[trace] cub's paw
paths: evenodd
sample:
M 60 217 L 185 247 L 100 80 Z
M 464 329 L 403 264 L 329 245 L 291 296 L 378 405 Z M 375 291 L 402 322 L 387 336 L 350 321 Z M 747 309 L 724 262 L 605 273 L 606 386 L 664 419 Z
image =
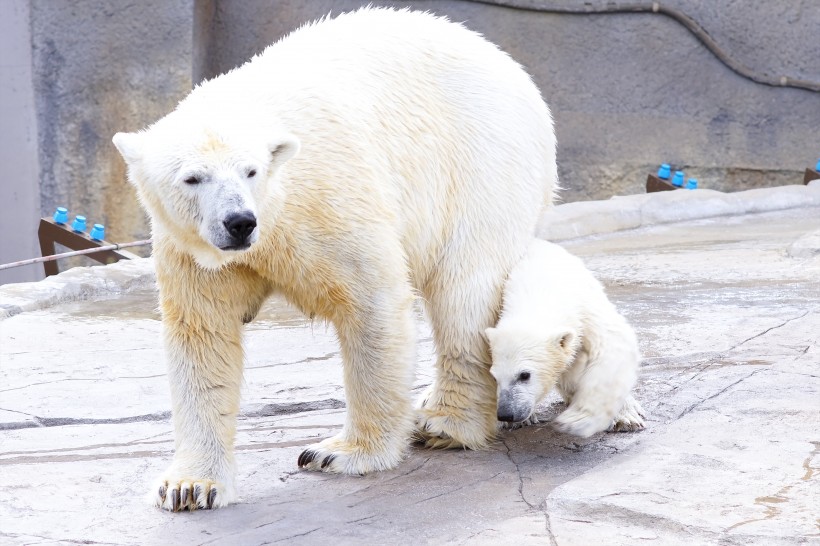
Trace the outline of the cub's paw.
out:
M 499 422 L 501 430 L 516 430 L 525 427 L 537 424 L 540 422 L 536 414 L 534 412 L 530 417 L 523 421 L 519 422 Z
M 158 480 L 149 493 L 149 501 L 159 508 L 173 512 L 188 510 L 220 508 L 229 504 L 235 499 L 235 495 L 220 483 L 209 479 L 181 478 L 167 478 Z
M 564 433 L 582 437 L 588 437 L 605 430 L 610 426 L 611 419 L 604 416 L 591 414 L 586 411 L 577 409 L 570 407 L 555 418 L 552 422 L 553 426 L 558 430 Z
M 634 432 L 645 428 L 645 413 L 642 407 L 631 395 L 625 402 L 623 407 L 608 430 L 612 432 Z
M 362 475 L 370 472 L 386 470 L 394 468 L 400 463 L 403 458 L 407 441 L 391 442 L 396 444 L 380 450 L 373 447 L 369 449 L 345 440 L 340 434 L 310 446 L 301 453 L 298 459 L 298 466 L 308 470 L 355 475 Z

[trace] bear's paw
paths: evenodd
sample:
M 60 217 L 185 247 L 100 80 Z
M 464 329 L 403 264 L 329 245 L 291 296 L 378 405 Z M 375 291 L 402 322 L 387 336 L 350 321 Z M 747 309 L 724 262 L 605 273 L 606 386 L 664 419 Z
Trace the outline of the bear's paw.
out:
M 469 413 L 469 411 L 454 409 L 450 412 L 446 411 L 447 408 L 439 409 L 421 408 L 417 421 L 415 436 L 415 441 L 427 448 L 438 449 L 486 449 L 494 438 L 496 421 L 493 418 L 491 429 L 483 422 L 487 420 L 477 410 L 472 418 L 463 414 Z
M 376 471 L 388 470 L 396 467 L 404 457 L 404 449 L 406 442 L 393 442 L 397 445 L 387 445 L 383 442 L 379 442 L 380 448 L 363 446 L 359 443 L 348 442 L 341 434 L 310 446 L 301 453 L 298 459 L 298 466 L 307 470 L 354 475 L 361 475 Z
M 212 509 L 224 507 L 234 500 L 229 491 L 218 482 L 207 479 L 163 478 L 156 483 L 149 494 L 149 501 L 159 508 L 173 512 L 188 510 L 193 511 L 199 509 Z

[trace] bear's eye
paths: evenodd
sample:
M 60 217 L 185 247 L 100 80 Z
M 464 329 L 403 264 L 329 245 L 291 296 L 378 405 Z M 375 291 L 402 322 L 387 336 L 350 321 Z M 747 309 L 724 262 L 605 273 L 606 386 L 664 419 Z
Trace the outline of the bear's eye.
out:
M 200 177 L 196 176 L 190 176 L 185 179 L 184 180 L 185 183 L 189 185 L 195 185 L 200 183 L 201 181 Z
M 248 171 L 247 176 L 249 178 L 253 178 L 256 174 L 256 170 L 254 169 L 252 169 Z
M 518 377 L 518 381 L 525 382 L 529 380 L 531 375 L 530 372 L 521 372 Z

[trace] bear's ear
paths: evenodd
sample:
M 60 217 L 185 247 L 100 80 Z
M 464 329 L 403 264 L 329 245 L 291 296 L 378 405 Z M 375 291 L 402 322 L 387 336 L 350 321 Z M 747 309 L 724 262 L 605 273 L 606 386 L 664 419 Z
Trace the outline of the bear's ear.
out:
M 285 133 L 268 142 L 268 147 L 270 154 L 270 163 L 269 168 L 270 172 L 274 172 L 286 162 L 297 154 L 300 148 L 300 142 L 293 134 Z
M 139 161 L 142 156 L 142 136 L 138 133 L 125 133 L 119 132 L 114 135 L 112 141 L 126 162 L 130 165 Z

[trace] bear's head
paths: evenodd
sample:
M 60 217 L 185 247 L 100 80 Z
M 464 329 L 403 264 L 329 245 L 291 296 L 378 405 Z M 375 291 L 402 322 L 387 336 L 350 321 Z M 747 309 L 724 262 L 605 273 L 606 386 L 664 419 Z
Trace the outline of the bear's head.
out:
M 492 366 L 490 371 L 497 383 L 497 416 L 499 421 L 510 422 L 522 422 L 530 417 L 539 401 L 546 396 L 573 361 L 580 343 L 578 333 L 571 331 L 562 331 L 549 335 L 516 325 L 508 325 L 504 327 L 486 329 L 485 334 L 492 356 Z
M 281 185 L 277 175 L 283 164 L 298 152 L 299 142 L 294 136 L 284 131 L 267 131 L 263 134 L 251 124 L 214 126 L 176 111 L 144 131 L 133 133 L 116 133 L 113 142 L 127 163 L 129 180 L 136 186 L 141 202 L 151 217 L 154 237 L 166 237 L 181 250 L 192 255 L 200 266 L 216 268 L 229 262 L 258 241 L 260 234 L 259 223 L 260 208 L 280 201 Z M 265 209 L 266 214 L 276 212 Z

